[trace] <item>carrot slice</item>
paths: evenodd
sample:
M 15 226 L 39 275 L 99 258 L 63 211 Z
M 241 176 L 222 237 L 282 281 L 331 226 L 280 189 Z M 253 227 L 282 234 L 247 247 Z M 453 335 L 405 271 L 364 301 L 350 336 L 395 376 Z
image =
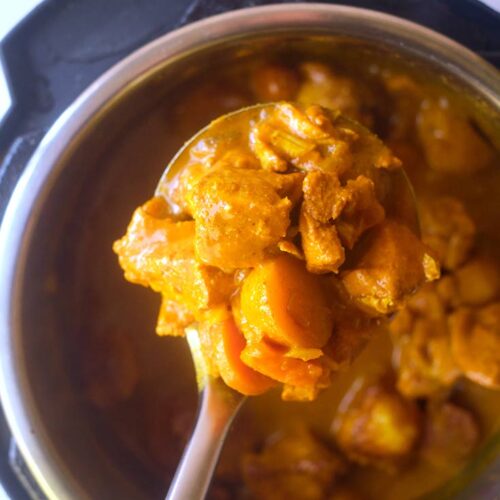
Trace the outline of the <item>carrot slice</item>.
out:
M 253 344 L 248 344 L 243 350 L 241 358 L 245 364 L 265 375 L 287 385 L 298 387 L 307 387 L 324 386 L 329 374 L 329 370 L 319 359 L 308 361 L 294 358 L 287 356 L 287 349 L 283 347 L 275 345 L 264 339 L 260 342 Z
M 228 386 L 245 395 L 257 395 L 265 392 L 277 384 L 276 382 L 250 368 L 241 360 L 240 355 L 246 345 L 246 341 L 243 335 L 238 329 L 232 317 L 219 323 L 213 325 L 212 332 L 215 347 L 216 363 L 221 377 Z
M 303 262 L 289 255 L 282 255 L 277 258 L 266 261 L 256 267 L 243 282 L 240 300 L 242 324 L 250 327 L 243 330 L 250 343 L 258 342 L 265 335 L 281 345 L 292 347 L 319 348 L 324 346 L 331 334 L 333 326 L 333 316 L 319 277 L 308 272 Z

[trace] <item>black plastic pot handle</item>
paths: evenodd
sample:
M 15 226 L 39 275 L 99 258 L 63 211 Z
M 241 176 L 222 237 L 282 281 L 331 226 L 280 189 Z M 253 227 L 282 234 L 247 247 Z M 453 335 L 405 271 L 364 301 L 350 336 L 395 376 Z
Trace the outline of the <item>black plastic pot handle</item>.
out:
M 0 167 L 0 219 L 2 219 L 7 205 L 13 190 L 33 153 L 44 135 L 46 131 L 38 130 L 24 135 L 17 138 L 12 144 L 5 155 Z

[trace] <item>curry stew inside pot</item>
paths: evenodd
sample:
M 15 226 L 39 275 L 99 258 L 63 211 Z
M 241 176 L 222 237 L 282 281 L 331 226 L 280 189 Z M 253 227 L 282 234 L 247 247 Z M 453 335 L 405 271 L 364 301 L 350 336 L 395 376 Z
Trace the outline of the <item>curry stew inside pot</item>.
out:
M 183 340 L 155 336 L 159 298 L 146 289 L 127 284 L 111 250 L 112 242 L 124 233 L 130 212 L 151 194 L 163 169 L 182 142 L 215 117 L 254 103 L 286 100 L 338 109 L 375 132 L 401 160 L 416 192 L 423 240 L 433 251 L 442 265 L 442 279 L 423 286 L 389 324 L 375 334 L 353 364 L 337 374 L 330 387 L 311 403 L 282 402 L 278 390 L 248 400 L 228 437 L 208 498 L 218 499 L 241 498 L 271 499 L 413 498 L 438 488 L 459 474 L 498 431 L 500 399 L 500 283 L 500 177 L 499 160 L 488 110 L 474 105 L 454 83 L 388 53 L 379 53 L 359 44 L 333 43 L 324 50 L 310 50 L 296 42 L 234 52 L 180 73 L 177 80 L 156 80 L 156 99 L 139 113 L 124 113 L 123 124 L 114 123 L 115 134 L 92 160 L 92 181 L 84 181 L 75 195 L 74 216 L 69 215 L 63 263 L 73 265 L 73 274 L 57 268 L 43 284 L 49 292 L 65 296 L 69 328 L 64 343 L 67 369 L 95 440 L 119 469 L 128 470 L 143 498 L 161 498 L 175 470 L 195 416 L 197 395 L 189 353 Z

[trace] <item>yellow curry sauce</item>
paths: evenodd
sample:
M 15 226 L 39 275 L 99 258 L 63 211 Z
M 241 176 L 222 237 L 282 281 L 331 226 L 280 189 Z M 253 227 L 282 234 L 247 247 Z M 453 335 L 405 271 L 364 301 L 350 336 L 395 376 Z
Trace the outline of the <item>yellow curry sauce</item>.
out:
M 408 70 L 380 65 L 347 68 L 340 63 L 299 57 L 284 62 L 257 59 L 237 64 L 221 76 L 211 77 L 184 90 L 170 114 L 184 139 L 216 115 L 256 102 L 286 100 L 338 109 L 376 132 L 402 162 L 416 189 L 423 239 L 442 263 L 442 279 L 425 285 L 395 318 L 387 331 L 373 332 L 367 346 L 348 370 L 337 372 L 330 387 L 309 403 L 280 402 L 276 390 L 250 400 L 236 425 L 234 437 L 230 435 L 212 490 L 210 498 L 233 498 L 249 494 L 255 498 L 413 498 L 431 491 L 459 473 L 467 463 L 498 430 L 499 398 L 499 341 L 500 241 L 497 229 L 500 210 L 498 155 L 473 115 L 457 96 L 436 82 L 424 82 Z M 100 393 L 92 390 L 97 385 L 88 379 L 87 392 L 90 401 L 117 423 L 118 409 L 147 402 L 145 417 L 146 453 L 161 471 L 174 469 L 183 440 L 172 454 L 163 444 L 167 435 L 187 436 L 190 423 L 180 425 L 167 402 L 151 414 L 145 394 L 157 394 L 137 382 L 141 364 L 123 336 L 111 336 L 106 348 L 122 361 L 115 375 L 100 380 Z M 137 416 L 124 426 L 123 435 L 139 455 L 140 439 L 132 445 Z M 152 116 L 138 135 L 163 123 Z M 166 164 L 171 157 L 159 151 L 154 154 Z M 187 405 L 178 400 L 179 414 Z M 163 322 L 166 334 L 171 323 Z

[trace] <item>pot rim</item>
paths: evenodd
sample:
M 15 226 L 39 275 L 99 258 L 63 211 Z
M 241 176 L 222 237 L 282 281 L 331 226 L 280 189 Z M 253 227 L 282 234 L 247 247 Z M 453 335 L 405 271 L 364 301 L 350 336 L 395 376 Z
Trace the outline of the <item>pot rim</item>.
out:
M 21 341 L 21 315 L 22 291 L 28 251 L 33 238 L 33 231 L 42 207 L 63 165 L 59 160 L 70 144 L 89 122 L 113 97 L 163 63 L 201 47 L 237 37 L 296 32 L 343 35 L 374 42 L 382 42 L 404 52 L 409 52 L 423 60 L 437 64 L 471 85 L 496 109 L 500 109 L 500 78 L 496 70 L 474 53 L 448 38 L 420 25 L 386 14 L 366 9 L 337 5 L 291 3 L 248 8 L 213 16 L 168 33 L 140 48 L 108 70 L 82 93 L 57 120 L 40 143 L 19 180 L 9 201 L 0 229 L 0 275 L 5 280 L 0 290 L 0 395 L 8 423 L 18 446 L 32 474 L 48 498 L 73 499 L 87 496 L 76 480 L 77 474 L 68 470 L 55 451 L 38 413 L 27 375 Z

